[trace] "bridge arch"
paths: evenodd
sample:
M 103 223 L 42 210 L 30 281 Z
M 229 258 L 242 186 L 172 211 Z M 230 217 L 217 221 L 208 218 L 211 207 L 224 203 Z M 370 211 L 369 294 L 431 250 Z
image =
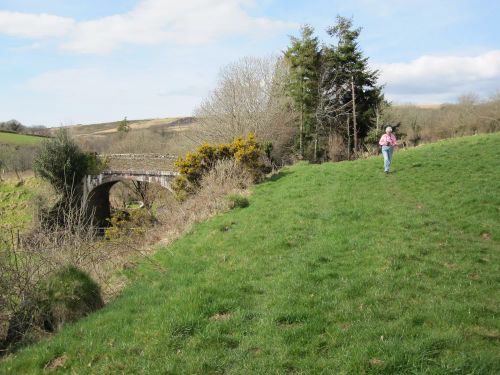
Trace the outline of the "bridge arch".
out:
M 83 178 L 83 200 L 87 207 L 89 213 L 92 213 L 96 224 L 101 227 L 107 226 L 107 219 L 110 217 L 111 209 L 109 196 L 111 188 L 117 183 L 121 181 L 137 181 L 157 184 L 172 192 L 171 181 L 180 174 L 174 171 L 173 165 L 174 156 L 152 155 L 118 154 L 120 155 L 106 155 L 107 161 L 111 160 L 110 164 L 106 170 L 97 175 L 88 175 Z M 136 168 L 133 170 L 117 170 L 114 165 L 124 166 L 131 165 Z M 153 165 L 159 169 L 154 170 L 146 170 Z M 145 169 L 138 169 L 142 164 Z M 112 162 L 118 159 L 118 163 Z
M 109 172 L 98 175 L 85 177 L 83 198 L 89 212 L 93 214 L 96 225 L 102 227 L 107 226 L 107 220 L 111 215 L 110 192 L 111 188 L 117 183 L 123 181 L 137 181 L 157 184 L 172 192 L 171 182 L 177 174 L 158 173 L 152 174 L 139 173 L 131 174 L 130 172 L 124 173 Z

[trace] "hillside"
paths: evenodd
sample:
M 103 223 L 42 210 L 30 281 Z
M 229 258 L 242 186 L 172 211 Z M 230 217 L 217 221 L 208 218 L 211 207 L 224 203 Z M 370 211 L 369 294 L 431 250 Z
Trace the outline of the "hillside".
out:
M 22 172 L 31 169 L 32 165 L 33 159 L 42 142 L 47 139 L 46 137 L 5 132 L 0 131 L 0 179 L 4 179 L 9 172 Z
M 149 119 L 143 120 L 127 120 L 131 131 L 148 129 L 152 130 L 177 131 L 181 131 L 187 128 L 194 122 L 194 118 L 190 117 L 176 117 L 172 118 Z M 117 129 L 121 121 L 116 121 L 116 122 L 82 125 L 76 125 L 67 127 L 72 135 L 77 137 L 80 136 L 97 136 L 113 134 L 117 132 Z
M 279 374 L 283 373 L 326 374 L 494 374 L 500 369 L 499 275 L 500 271 L 500 199 L 499 182 L 500 133 L 439 142 L 395 154 L 394 174 L 383 175 L 381 157 L 349 162 L 317 165 L 299 164 L 284 170 L 269 181 L 256 186 L 248 208 L 237 209 L 196 226 L 171 246 L 161 249 L 150 262 L 145 262 L 130 276 L 134 281 L 115 302 L 77 324 L 69 325 L 54 337 L 0 361 L 0 374 L 41 373 L 47 370 L 81 374 L 111 373 L 178 374 Z

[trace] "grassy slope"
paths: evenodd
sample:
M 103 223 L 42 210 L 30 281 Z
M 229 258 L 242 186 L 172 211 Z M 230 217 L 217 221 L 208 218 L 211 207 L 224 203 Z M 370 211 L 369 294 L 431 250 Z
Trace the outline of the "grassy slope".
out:
M 40 143 L 47 138 L 44 137 L 34 136 L 19 134 L 4 132 L 0 132 L 0 144 L 4 144 L 25 145 L 32 145 Z
M 197 226 L 183 238 L 154 257 L 163 268 L 144 265 L 138 278 L 119 299 L 101 311 L 76 324 L 67 326 L 61 333 L 0 363 L 0 373 L 41 373 L 45 365 L 59 356 L 63 365 L 56 370 L 81 374 L 90 373 L 217 373 L 240 374 L 306 373 L 345 374 L 379 373 L 426 374 L 492 374 L 500 369 L 499 275 L 500 207 L 499 181 L 500 133 L 442 142 L 395 154 L 395 174 L 384 176 L 380 157 L 361 161 L 311 166 L 303 164 L 287 169 L 281 177 L 256 187 L 249 208 L 235 210 Z
M 33 214 L 32 200 L 37 192 L 44 184 L 42 181 L 33 177 L 29 177 L 25 179 L 23 184 L 21 184 L 14 178 L 1 182 L 0 183 L 0 230 L 4 226 L 16 228 L 25 228 L 31 223 Z

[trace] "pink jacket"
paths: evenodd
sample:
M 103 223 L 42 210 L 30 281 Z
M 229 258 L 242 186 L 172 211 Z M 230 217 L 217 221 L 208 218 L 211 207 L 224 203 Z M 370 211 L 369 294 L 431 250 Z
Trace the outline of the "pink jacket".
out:
M 397 142 L 395 135 L 392 133 L 389 134 L 385 133 L 385 135 L 384 133 L 380 139 L 379 144 L 379 145 L 384 146 L 394 146 L 398 143 Z

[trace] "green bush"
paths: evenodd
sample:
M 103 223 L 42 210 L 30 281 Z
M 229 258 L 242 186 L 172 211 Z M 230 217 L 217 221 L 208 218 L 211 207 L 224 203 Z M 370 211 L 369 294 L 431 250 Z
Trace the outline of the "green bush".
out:
M 86 174 L 94 175 L 98 175 L 99 174 L 108 167 L 109 159 L 107 158 L 97 157 L 99 156 L 95 153 L 90 153 L 85 155 L 86 161 L 86 165 L 85 170 Z
M 249 202 L 248 198 L 245 197 L 237 194 L 233 194 L 235 195 L 230 195 L 227 197 L 231 204 L 231 208 L 244 208 L 249 206 Z
M 52 332 L 58 330 L 64 323 L 73 322 L 100 308 L 104 305 L 98 284 L 86 273 L 73 266 L 66 266 L 50 276 L 41 282 L 30 297 L 26 299 L 10 319 L 6 338 L 0 347 L 12 349 L 20 345 L 27 344 L 35 340 L 45 332 Z
M 145 228 L 151 227 L 156 222 L 156 218 L 151 213 L 151 212 L 144 208 L 132 209 L 129 211 L 125 211 L 121 210 L 114 213 L 109 220 L 110 226 L 105 231 L 105 238 L 109 240 L 117 239 L 123 236 L 136 235 L 141 235 L 145 233 Z
M 174 191 L 175 197 L 178 201 L 182 202 L 186 200 L 190 194 L 191 194 L 195 191 L 194 190 L 193 186 L 184 175 L 180 175 L 175 178 L 172 184 L 172 190 Z
M 86 273 L 73 266 L 66 266 L 40 284 L 39 293 L 39 298 L 42 308 L 45 313 L 44 327 L 49 330 L 56 330 L 62 325 L 67 322 L 73 322 L 100 308 L 104 305 L 98 284 Z
M 87 173 L 88 161 L 86 154 L 81 151 L 77 144 L 71 140 L 66 130 L 61 129 L 55 137 L 43 142 L 33 162 L 33 169 L 36 174 L 49 182 L 58 193 L 68 194 L 74 187 L 78 186 L 83 177 Z

